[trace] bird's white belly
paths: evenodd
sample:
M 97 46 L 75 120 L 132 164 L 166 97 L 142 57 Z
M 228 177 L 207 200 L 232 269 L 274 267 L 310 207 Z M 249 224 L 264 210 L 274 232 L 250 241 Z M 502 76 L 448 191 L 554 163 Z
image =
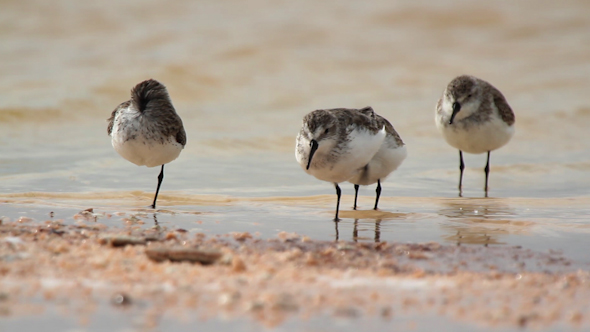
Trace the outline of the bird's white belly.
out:
M 514 126 L 509 126 L 498 118 L 493 118 L 484 124 L 469 126 L 465 128 L 458 126 L 446 126 L 440 125 L 439 128 L 442 132 L 448 144 L 464 152 L 475 154 L 480 154 L 497 149 L 505 145 L 510 140 L 514 133 Z
M 175 141 L 172 137 L 163 143 L 157 142 L 148 142 L 139 135 L 136 139 L 132 139 L 125 141 L 121 140 L 117 135 L 113 135 L 112 144 L 114 148 L 122 157 L 139 166 L 154 167 L 168 163 L 176 159 L 179 155 L 183 148 L 183 146 Z
M 388 148 L 385 143 L 371 160 L 368 165 L 367 169 L 360 172 L 348 180 L 348 182 L 361 185 L 369 185 L 375 183 L 379 180 L 383 180 L 392 172 L 398 168 L 405 159 L 407 155 L 407 150 L 405 145 L 394 149 Z
M 363 130 L 351 132 L 348 145 L 347 150 L 332 161 L 328 157 L 330 152 L 327 148 L 325 152 L 320 145 L 320 147 L 312 159 L 310 167 L 306 172 L 321 180 L 336 183 L 344 182 L 357 174 L 373 157 L 380 147 L 385 137 L 385 131 L 384 129 L 375 134 Z
M 334 167 L 333 169 L 325 168 L 310 168 L 307 172 L 312 175 L 318 179 L 334 183 L 338 183 L 343 182 L 353 176 L 358 172 L 360 167 L 354 168 L 346 167 L 340 163 L 339 167 Z

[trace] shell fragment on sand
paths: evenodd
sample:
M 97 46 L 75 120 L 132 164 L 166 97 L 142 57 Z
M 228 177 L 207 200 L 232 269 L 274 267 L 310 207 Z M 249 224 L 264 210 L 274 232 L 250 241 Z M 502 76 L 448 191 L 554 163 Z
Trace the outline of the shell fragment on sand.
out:
M 177 246 L 179 247 L 165 247 L 147 248 L 145 252 L 149 259 L 157 262 L 161 262 L 167 260 L 174 262 L 188 261 L 193 263 L 197 262 L 205 265 L 214 263 L 215 262 L 222 257 L 222 253 L 218 250 L 212 249 L 190 248 Z

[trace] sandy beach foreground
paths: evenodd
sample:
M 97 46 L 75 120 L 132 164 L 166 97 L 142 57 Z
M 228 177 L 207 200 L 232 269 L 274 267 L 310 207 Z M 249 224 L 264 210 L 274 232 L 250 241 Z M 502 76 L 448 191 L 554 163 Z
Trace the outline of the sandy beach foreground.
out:
M 150 228 L 134 226 L 131 219 L 125 229 L 117 229 L 95 222 L 91 211 L 82 211 L 73 218 L 79 221 L 76 225 L 66 225 L 59 221 L 34 222 L 24 217 L 13 221 L 4 221 L 0 226 L 0 315 L 14 319 L 41 314 L 52 306 L 63 317 L 74 317 L 82 327 L 104 306 L 135 312 L 137 318 L 134 324 L 141 328 L 156 328 L 164 315 L 188 324 L 215 319 L 252 319 L 267 327 L 278 327 L 287 320 L 308 320 L 320 315 L 347 320 L 365 319 L 395 322 L 406 317 L 428 317 L 483 327 L 589 327 L 590 274 L 556 252 L 540 253 L 513 246 L 500 247 L 378 242 L 317 241 L 304 236 L 282 232 L 276 238 L 262 239 L 252 233 L 234 233 L 214 236 L 157 226 Z M 409 320 L 408 328 L 420 322 Z

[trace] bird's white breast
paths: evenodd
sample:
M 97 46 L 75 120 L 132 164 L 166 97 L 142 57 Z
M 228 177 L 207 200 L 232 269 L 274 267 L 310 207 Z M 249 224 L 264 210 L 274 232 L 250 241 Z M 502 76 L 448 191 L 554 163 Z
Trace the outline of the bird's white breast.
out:
M 129 109 L 124 109 L 117 113 L 114 122 L 111 134 L 112 146 L 122 157 L 139 166 L 154 167 L 168 163 L 176 159 L 184 147 L 176 141 L 175 137 L 171 136 L 167 137 L 158 136 L 158 134 L 148 130 L 143 123 L 139 113 Z
M 407 150 L 405 145 L 399 146 L 395 148 L 388 147 L 388 145 L 384 142 L 381 147 L 368 164 L 367 167 L 348 180 L 348 182 L 361 185 L 369 185 L 375 183 L 379 180 L 383 180 L 392 172 L 398 168 L 405 159 L 407 155 Z
M 321 180 L 338 183 L 348 180 L 355 175 L 370 161 L 380 148 L 386 135 L 385 128 L 376 133 L 373 133 L 367 130 L 356 128 L 350 132 L 349 136 L 346 138 L 347 142 L 341 151 L 333 149 L 328 142 L 320 142 L 320 145 L 313 158 L 310 167 L 306 172 Z M 306 165 L 302 164 L 300 160 L 301 166 L 305 169 Z
M 443 123 L 437 122 L 437 126 L 442 133 L 448 144 L 464 152 L 475 154 L 480 154 L 500 148 L 509 142 L 514 133 L 514 126 L 509 126 L 497 116 L 493 116 L 487 121 L 480 123 L 463 127 L 459 124 L 446 126 Z

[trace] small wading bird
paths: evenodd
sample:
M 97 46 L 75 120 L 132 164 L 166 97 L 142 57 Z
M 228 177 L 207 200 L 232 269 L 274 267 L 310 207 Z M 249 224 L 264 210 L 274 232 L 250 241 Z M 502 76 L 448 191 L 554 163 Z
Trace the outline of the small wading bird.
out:
M 386 131 L 386 136 L 382 143 L 380 148 L 367 165 L 366 165 L 354 176 L 347 181 L 354 184 L 355 194 L 353 209 L 357 210 L 357 200 L 359 185 L 370 185 L 377 182 L 374 210 L 378 210 L 378 204 L 381 193 L 381 180 L 383 180 L 391 173 L 398 168 L 407 156 L 407 150 L 405 145 L 401 138 L 389 121 L 381 116 L 374 113 L 378 124 L 384 126 Z M 368 107 L 358 111 L 362 112 L 373 112 L 372 108 Z
M 383 156 L 378 158 L 371 164 L 372 160 L 380 150 L 389 148 L 388 143 L 383 144 L 388 134 L 387 123 L 370 108 L 370 106 L 362 109 L 347 109 L 343 108 L 319 110 L 314 111 L 304 116 L 302 127 L 296 139 L 296 159 L 304 170 L 309 174 L 321 180 L 333 183 L 335 187 L 337 196 L 337 203 L 334 221 L 339 221 L 338 217 L 341 194 L 339 183 L 350 180 L 355 184 L 369 184 L 381 181 L 371 167 L 380 168 L 384 161 L 379 159 L 391 159 L 389 154 L 386 150 Z M 378 188 L 378 196 L 380 189 L 380 184 Z M 397 143 L 394 137 L 393 141 Z
M 139 166 L 155 167 L 162 165 L 153 202 L 151 208 L 155 209 L 158 195 L 164 175 L 164 165 L 176 159 L 186 144 L 186 135 L 181 118 L 177 114 L 173 106 L 165 86 L 155 80 L 151 79 L 137 84 L 131 91 L 131 99 L 120 104 L 112 113 L 108 121 L 108 133 L 111 137 L 112 146 L 122 157 Z
M 495 150 L 505 145 L 510 140 L 514 133 L 515 116 L 502 93 L 489 83 L 473 76 L 463 75 L 455 78 L 448 84 L 436 106 L 435 117 L 436 125 L 443 135 L 447 143 L 459 150 L 460 164 L 459 195 L 462 196 L 462 185 L 463 171 L 465 167 L 462 152 L 476 154 L 487 153 L 487 160 L 485 168 L 485 192 L 486 198 L 488 193 L 489 163 L 491 151 Z

